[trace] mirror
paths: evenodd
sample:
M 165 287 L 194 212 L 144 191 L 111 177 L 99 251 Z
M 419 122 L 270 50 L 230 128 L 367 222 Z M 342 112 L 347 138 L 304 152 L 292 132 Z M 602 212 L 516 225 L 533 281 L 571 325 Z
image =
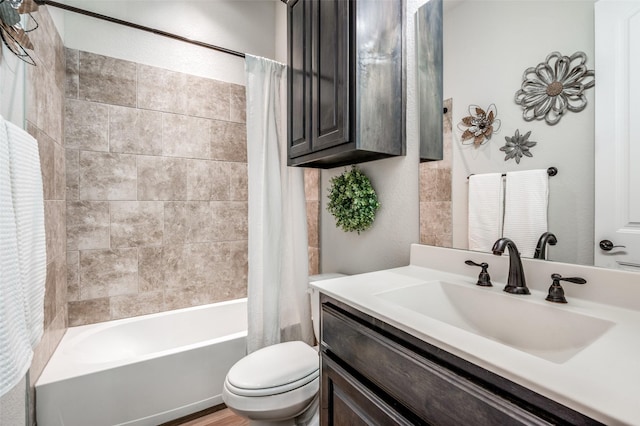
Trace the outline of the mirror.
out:
M 586 53 L 588 70 L 594 70 L 594 0 L 558 1 L 523 0 L 507 2 L 498 0 L 443 0 L 443 94 L 449 105 L 450 118 L 445 121 L 445 151 L 451 150 L 451 171 L 439 170 L 438 162 L 421 164 L 421 229 L 434 221 L 434 211 L 423 204 L 435 192 L 442 194 L 442 186 L 449 178 L 451 183 L 451 217 L 448 226 L 451 238 L 434 238 L 424 243 L 468 249 L 468 176 L 472 174 L 537 169 L 558 168 L 558 175 L 549 178 L 548 230 L 556 235 L 558 243 L 546 251 L 549 260 L 581 264 L 593 264 L 594 244 L 594 133 L 595 106 L 593 88 L 586 91 L 587 107 L 580 112 L 567 112 L 557 124 L 549 125 L 543 120 L 524 121 L 522 108 L 514 101 L 515 92 L 520 89 L 525 69 L 539 65 L 553 51 L 569 56 L 579 51 Z M 477 105 L 486 110 L 495 104 L 501 127 L 486 143 L 477 147 L 462 138 L 462 132 L 456 127 L 463 117 L 469 116 L 469 105 Z M 531 149 L 532 157 L 523 157 L 518 165 L 513 159 L 505 161 L 505 152 L 499 150 L 506 144 L 505 137 L 513 137 L 517 130 L 521 135 L 531 131 L 530 140 L 538 143 Z M 447 214 L 441 212 L 437 216 L 446 220 Z M 447 124 L 452 131 L 447 135 Z

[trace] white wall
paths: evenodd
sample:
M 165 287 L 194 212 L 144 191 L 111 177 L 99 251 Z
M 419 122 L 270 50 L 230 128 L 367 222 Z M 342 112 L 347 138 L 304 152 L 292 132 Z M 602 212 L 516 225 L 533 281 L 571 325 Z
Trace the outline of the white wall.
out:
M 22 128 L 24 126 L 25 112 L 25 90 L 24 86 L 25 76 L 25 63 L 19 59 L 2 44 L 0 58 L 0 114 L 6 120 L 10 121 Z
M 207 1 L 189 0 L 180 1 L 154 0 L 125 1 L 119 0 L 68 0 L 66 4 L 119 19 L 154 28 L 206 43 L 245 53 L 271 58 L 275 58 L 275 0 L 211 0 Z M 238 84 L 244 84 L 244 62 L 242 58 L 134 29 L 65 11 L 64 27 L 65 45 L 70 48 L 82 50 L 167 69 Z
M 368 175 L 377 194 L 381 205 L 372 228 L 361 233 L 346 233 L 335 227 L 335 219 L 326 211 L 327 195 L 331 178 L 342 173 L 346 168 L 337 168 L 321 172 L 321 272 L 339 272 L 352 274 L 407 265 L 409 261 L 409 245 L 419 241 L 419 209 L 418 188 L 419 146 L 417 114 L 415 59 L 415 13 L 425 0 L 406 0 L 406 22 L 407 90 L 406 133 L 407 153 L 405 157 L 397 157 L 360 164 L 359 167 Z
M 521 107 L 514 102 L 514 94 L 520 87 L 524 70 L 544 61 L 547 55 L 555 50 L 568 57 L 578 50 L 587 53 L 587 69 L 594 69 L 594 27 L 593 0 L 553 1 L 540 0 L 496 1 L 465 1 L 446 11 L 444 21 L 444 98 L 453 97 L 454 152 L 453 191 L 454 247 L 467 248 L 467 217 L 468 175 L 472 173 L 497 172 L 557 167 L 560 173 L 550 179 L 549 230 L 558 236 L 558 245 L 549 249 L 550 259 L 573 263 L 591 263 L 593 254 L 594 128 L 594 89 L 586 91 L 588 102 L 586 109 L 578 113 L 567 112 L 557 125 L 549 126 L 543 121 L 527 122 L 523 120 Z M 474 103 L 486 109 L 492 103 L 496 105 L 502 127 L 489 142 L 477 149 L 470 145 L 463 146 L 460 137 L 462 132 L 454 128 L 468 112 L 468 106 Z M 504 161 L 504 153 L 498 150 L 505 144 L 505 136 L 513 136 L 517 128 L 521 134 L 532 131 L 529 140 L 539 142 L 532 150 L 533 158 L 523 157 L 519 165 L 513 160 Z

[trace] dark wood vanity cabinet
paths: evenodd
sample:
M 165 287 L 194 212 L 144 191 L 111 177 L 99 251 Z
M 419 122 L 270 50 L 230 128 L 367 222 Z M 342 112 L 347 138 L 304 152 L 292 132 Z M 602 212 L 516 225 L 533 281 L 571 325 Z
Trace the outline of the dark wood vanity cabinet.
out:
M 463 425 L 547 425 L 551 424 L 588 425 L 601 424 L 594 420 L 414 337 L 327 296 L 321 295 L 321 406 L 320 419 L 322 425 L 396 425 L 413 424 L 458 426 Z
M 404 124 L 403 9 L 402 0 L 377 1 L 367 0 L 288 0 L 288 164 L 296 166 L 328 168 L 405 154 Z

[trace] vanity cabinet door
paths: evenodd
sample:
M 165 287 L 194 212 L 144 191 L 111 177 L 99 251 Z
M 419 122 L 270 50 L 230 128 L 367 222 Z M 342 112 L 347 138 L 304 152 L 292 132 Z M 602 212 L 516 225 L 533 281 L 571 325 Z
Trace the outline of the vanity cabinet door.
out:
M 417 424 L 405 418 L 341 367 L 326 356 L 322 356 L 321 413 L 321 426 L 342 426 L 377 425 L 382 426 L 403 425 L 407 426 Z

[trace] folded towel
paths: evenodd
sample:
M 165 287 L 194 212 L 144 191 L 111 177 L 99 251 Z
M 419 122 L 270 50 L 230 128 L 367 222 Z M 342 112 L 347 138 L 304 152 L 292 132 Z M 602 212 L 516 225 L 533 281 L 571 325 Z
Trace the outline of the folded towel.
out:
M 46 248 L 44 216 L 43 185 L 37 141 L 24 130 L 9 122 L 5 122 L 9 144 L 9 151 L 11 170 L 11 188 L 16 224 L 20 278 L 23 286 L 25 311 L 31 347 L 35 348 L 43 333 L 45 284 L 46 276 Z
M 504 226 L 503 235 L 514 241 L 523 257 L 533 257 L 538 239 L 542 234 L 548 230 L 547 212 L 548 208 L 548 175 L 546 169 L 540 169 L 507 173 L 506 181 Z
M 501 173 L 491 173 L 487 174 L 477 174 L 469 176 L 469 200 L 468 225 L 469 249 L 479 251 L 490 252 L 492 247 L 496 240 L 502 236 L 503 214 L 503 179 Z
M 7 128 L 4 121 L 0 116 L 0 396 L 12 389 L 25 375 L 30 365 L 33 354 L 30 339 L 25 309 L 26 304 L 23 285 L 20 276 L 16 217 L 13 200 L 11 172 L 10 149 Z

